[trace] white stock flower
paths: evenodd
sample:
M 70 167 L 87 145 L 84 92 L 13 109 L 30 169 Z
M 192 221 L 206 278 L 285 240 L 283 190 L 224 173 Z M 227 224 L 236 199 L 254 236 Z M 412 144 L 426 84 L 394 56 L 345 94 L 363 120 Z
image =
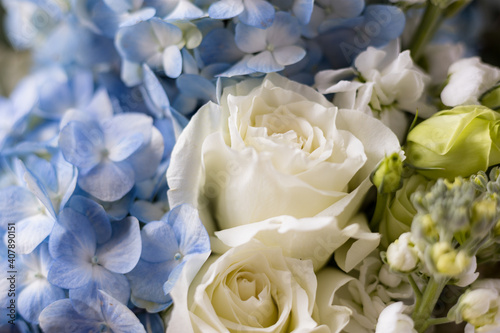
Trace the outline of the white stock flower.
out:
M 316 74 L 315 79 L 316 85 L 319 91 L 324 94 L 335 93 L 333 103 L 342 109 L 353 109 L 362 111 L 380 119 L 396 133 L 399 138 L 403 139 L 409 121 L 402 111 L 406 111 L 414 114 L 418 108 L 419 116 L 426 118 L 436 111 L 434 108 L 424 103 L 426 85 L 430 82 L 430 78 L 421 70 L 415 66 L 408 50 L 400 52 L 399 40 L 395 40 L 382 49 L 378 49 L 371 47 L 358 55 L 355 61 L 355 69 L 351 68 L 321 71 Z M 354 76 L 353 81 L 347 80 Z
M 365 219 L 361 214 L 353 218 L 370 186 L 369 174 L 384 156 L 401 149 L 394 134 L 378 120 L 354 110 L 339 110 L 315 90 L 287 79 L 277 74 L 269 74 L 263 79 L 248 79 L 225 89 L 219 106 L 210 102 L 200 109 L 182 133 L 174 148 L 167 176 L 169 187 L 169 201 L 172 206 L 187 202 L 200 209 L 200 216 L 209 233 L 214 234 L 224 243 L 232 247 L 257 239 L 267 245 L 276 245 L 282 248 L 286 256 L 312 260 L 316 270 L 322 266 L 335 250 L 338 264 L 345 270 L 351 269 L 378 245 L 380 235 L 370 232 Z M 341 248 L 351 238 L 358 240 Z
M 267 247 L 256 241 L 252 241 L 241 246 L 233 248 L 221 256 L 212 256 L 198 273 L 188 290 L 187 285 L 182 283 L 185 277 L 181 275 L 180 282 L 173 289 L 172 293 L 174 308 L 167 329 L 167 333 L 187 332 L 269 332 L 333 332 L 324 325 L 319 325 L 316 303 L 317 282 L 311 261 L 285 257 L 279 247 Z
M 455 306 L 450 312 L 457 316 L 457 322 L 464 320 L 468 323 L 465 328 L 464 333 L 495 333 L 500 331 L 500 279 L 486 279 L 479 280 L 472 285 L 470 290 L 466 291 L 461 297 Z
M 401 302 L 396 302 L 386 307 L 379 316 L 378 321 L 376 327 L 376 333 L 417 333 L 417 331 L 415 330 L 413 321 L 409 315 L 402 313 L 406 310 L 406 306 Z
M 482 62 L 479 57 L 472 57 L 459 60 L 451 65 L 448 71 L 449 81 L 441 93 L 441 99 L 444 104 L 451 107 L 462 105 L 478 105 L 480 96 L 500 81 L 500 69 Z
M 400 235 L 400 237 L 388 246 L 386 254 L 387 258 L 387 262 L 393 270 L 406 273 L 411 271 L 415 269 L 419 262 L 419 252 L 411 240 L 411 232 L 407 232 Z
M 391 303 L 395 300 L 410 299 L 414 296 L 410 285 L 399 276 L 386 270 L 379 256 L 378 251 L 374 251 L 371 255 L 364 259 L 362 263 L 348 275 L 338 270 L 327 268 L 322 269 L 318 274 L 318 286 L 317 303 L 319 311 L 320 323 L 327 324 L 331 327 L 340 327 L 339 331 L 347 333 L 374 333 L 380 313 Z

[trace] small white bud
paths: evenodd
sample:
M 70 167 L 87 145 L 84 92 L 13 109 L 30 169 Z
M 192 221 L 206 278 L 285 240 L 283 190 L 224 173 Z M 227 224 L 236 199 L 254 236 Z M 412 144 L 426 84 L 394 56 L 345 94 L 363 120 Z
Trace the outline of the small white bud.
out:
M 397 240 L 390 244 L 386 252 L 387 262 L 392 270 L 407 273 L 413 270 L 418 266 L 419 260 L 418 251 L 415 246 L 410 240 L 411 234 L 410 232 L 406 233 L 403 233 Z

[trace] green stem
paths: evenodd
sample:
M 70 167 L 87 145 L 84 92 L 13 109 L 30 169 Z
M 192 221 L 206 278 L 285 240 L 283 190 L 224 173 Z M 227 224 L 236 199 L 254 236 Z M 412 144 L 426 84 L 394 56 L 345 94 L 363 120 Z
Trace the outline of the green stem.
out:
M 376 205 L 374 213 L 370 222 L 370 227 L 372 231 L 378 231 L 379 226 L 384 216 L 386 207 L 388 202 L 390 198 L 390 194 L 381 193 L 377 193 Z
M 416 283 L 412 275 L 410 274 L 409 273 L 408 278 L 409 282 L 414 292 L 415 296 L 415 308 L 417 308 L 419 307 L 422 300 L 422 293 L 420 289 Z
M 448 280 L 443 278 L 438 279 L 431 277 L 426 287 L 419 305 L 415 307 L 415 310 L 412 317 L 413 317 L 415 328 L 419 333 L 424 333 L 428 326 L 429 326 L 428 322 L 431 317 L 433 311 L 442 291 L 446 285 Z
M 449 323 L 454 321 L 446 317 L 443 317 L 439 318 L 431 318 L 426 321 L 427 327 L 435 325 L 437 325 Z
M 417 62 L 423 54 L 424 49 L 427 44 L 431 39 L 435 32 L 439 28 L 440 19 L 443 13 L 443 9 L 442 9 L 428 1 L 427 7 L 421 22 L 412 40 L 410 50 L 411 55 L 414 61 Z

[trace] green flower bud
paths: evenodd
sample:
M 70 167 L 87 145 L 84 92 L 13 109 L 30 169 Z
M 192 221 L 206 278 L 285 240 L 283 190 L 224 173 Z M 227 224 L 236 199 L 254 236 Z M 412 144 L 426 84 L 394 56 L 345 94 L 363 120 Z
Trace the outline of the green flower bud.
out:
M 500 109 L 500 86 L 497 86 L 483 94 L 480 99 L 481 104 L 492 109 L 496 110 Z
M 388 205 L 385 213 L 380 225 L 379 231 L 382 235 L 382 245 L 386 247 L 397 239 L 401 234 L 409 231 L 414 217 L 417 212 L 410 198 L 413 193 L 420 187 L 428 186 L 433 182 L 430 182 L 424 177 L 418 174 L 411 175 L 411 177 L 404 179 L 403 186 L 395 193 L 395 197 Z
M 452 246 L 447 242 L 439 242 L 432 245 L 431 252 L 431 258 L 434 264 L 435 269 L 437 273 L 450 277 L 456 277 L 462 273 L 469 265 L 472 259 L 463 251 L 458 251 L 452 248 Z
M 399 153 L 395 152 L 389 156 L 385 157 L 379 164 L 371 176 L 372 183 L 376 186 L 379 193 L 385 193 L 383 194 L 391 193 L 397 191 L 401 187 L 402 181 L 402 177 L 401 177 L 403 170 L 402 161 Z
M 416 168 L 418 172 L 431 179 L 443 178 L 452 179 L 459 176 L 466 177 L 481 170 L 484 171 L 490 166 L 500 163 L 500 149 L 497 144 L 500 143 L 500 114 L 484 106 L 460 106 L 453 109 L 439 112 L 421 123 L 411 130 L 407 138 L 406 152 L 408 164 Z

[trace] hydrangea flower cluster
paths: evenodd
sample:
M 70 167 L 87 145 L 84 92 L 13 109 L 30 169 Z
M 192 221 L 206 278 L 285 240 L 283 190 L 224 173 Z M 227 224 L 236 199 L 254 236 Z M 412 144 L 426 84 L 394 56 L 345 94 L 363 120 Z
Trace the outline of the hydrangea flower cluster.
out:
M 13 48 L 30 52 L 31 70 L 0 103 L 0 331 L 33 332 L 132 332 L 261 331 L 368 332 L 421 332 L 445 319 L 430 318 L 427 294 L 436 293 L 449 283 L 467 286 L 477 277 L 475 257 L 490 262 L 499 260 L 499 169 L 486 170 L 500 163 L 497 110 L 500 106 L 500 68 L 481 62 L 475 42 L 481 21 L 477 4 L 466 0 L 4 0 L 4 31 Z M 498 284 L 477 282 L 455 305 L 446 321 L 467 322 L 469 332 L 500 326 Z M 488 306 L 478 306 L 477 298 L 493 289 Z M 479 157 L 457 164 L 458 157 L 473 152 Z M 470 34 L 462 36 L 462 24 L 471 20 Z M 368 195 L 373 182 L 378 190 L 376 201 Z

